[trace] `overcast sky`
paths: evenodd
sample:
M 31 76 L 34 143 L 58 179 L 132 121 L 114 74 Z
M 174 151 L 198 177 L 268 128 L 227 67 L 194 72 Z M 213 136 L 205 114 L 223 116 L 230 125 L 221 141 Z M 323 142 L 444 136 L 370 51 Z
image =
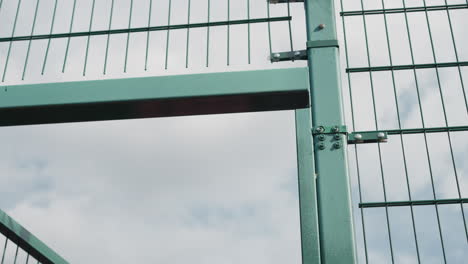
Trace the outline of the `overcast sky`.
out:
M 301 262 L 294 118 L 294 111 L 272 112 L 31 126 L 1 128 L 0 133 L 0 207 L 72 263 L 256 263 L 297 263 Z M 251 65 L 248 65 L 248 39 L 246 26 L 231 26 L 230 67 L 227 66 L 227 31 L 225 26 L 210 29 L 209 64 L 206 68 L 206 29 L 190 29 L 189 68 L 185 70 L 187 30 L 171 30 L 167 71 L 165 65 L 166 31 L 152 32 L 149 39 L 148 70 L 144 71 L 147 37 L 145 32 L 130 35 L 127 73 L 123 74 L 127 34 L 115 35 L 110 38 L 107 75 L 103 75 L 107 36 L 91 37 L 86 74 L 83 78 L 87 37 L 71 39 L 65 73 L 61 72 L 68 39 L 51 40 L 45 72 L 41 75 L 48 40 L 32 41 L 24 81 L 21 81 L 29 42 L 18 42 L 12 46 L 3 86 L 24 83 L 114 78 L 291 67 L 305 67 L 305 62 L 269 64 L 268 24 L 256 24 L 251 27 Z M 344 100 L 348 126 L 357 130 L 376 130 L 374 119 L 381 130 L 399 128 L 394 94 L 396 90 L 402 128 L 422 127 L 422 123 L 413 71 L 397 71 L 395 75 L 395 90 L 390 72 L 374 73 L 372 77 L 376 101 L 375 118 L 369 73 L 352 74 L 350 81 L 353 101 L 355 128 L 352 124 L 347 75 L 343 74 Z M 438 199 L 459 197 L 446 133 L 428 135 L 431 166 L 427 162 L 423 135 L 405 135 L 404 142 L 413 199 L 433 199 L 429 173 L 432 168 Z M 386 183 L 387 200 L 394 201 L 408 200 L 400 137 L 392 135 L 388 143 L 382 145 L 382 170 L 376 145 L 359 146 L 358 152 L 363 201 L 383 201 L 382 172 Z M 457 50 L 455 54 L 446 11 L 431 12 L 429 16 L 437 62 L 468 61 L 467 9 L 450 11 Z M 441 68 L 439 74 L 449 126 L 467 125 L 468 115 L 462 85 L 467 89 L 468 68 Z M 468 257 L 468 247 L 459 204 L 438 207 L 448 263 L 463 263 Z M 443 263 L 434 206 L 421 206 L 414 209 L 422 263 Z M 396 263 L 417 263 L 409 208 L 390 208 L 389 213 Z M 425 127 L 439 127 L 445 124 L 436 70 L 417 70 Z M 365 209 L 369 263 L 391 263 L 384 209 Z M 383 15 L 366 17 L 371 66 L 390 65 Z M 393 65 L 412 64 L 404 15 L 387 15 Z M 411 13 L 408 18 L 416 65 L 434 62 L 424 13 Z M 362 15 L 345 19 L 349 54 L 349 67 L 368 67 Z M 468 197 L 468 132 L 452 133 L 456 170 L 462 197 Z M 361 263 L 365 263 L 361 217 L 357 205 L 359 201 L 354 147 L 350 147 L 349 158 L 358 254 Z M 291 4 L 293 49 L 305 49 L 303 4 Z M 30 35 L 36 0 L 23 0 L 14 36 Z M 12 35 L 17 0 L 4 0 L 0 14 L 0 38 Z M 34 34 L 47 34 L 50 29 L 54 0 L 40 0 Z M 272 23 L 272 51 L 288 51 L 290 47 L 287 21 Z M 88 31 L 92 0 L 78 0 L 73 31 Z M 53 33 L 68 32 L 73 2 L 60 0 Z M 130 0 L 115 0 L 112 29 L 128 28 Z M 92 30 L 108 29 L 111 0 L 98 0 Z M 131 27 L 147 27 L 149 0 L 134 0 Z M 151 26 L 167 24 L 168 0 L 153 0 Z M 171 24 L 187 24 L 187 0 L 173 0 Z M 207 0 L 192 0 L 191 23 L 207 21 Z M 227 20 L 227 1 L 216 1 L 211 4 L 210 21 Z M 231 19 L 242 19 L 247 17 L 246 1 L 231 1 Z M 251 0 L 251 18 L 267 17 L 266 1 Z M 0 43 L 0 72 L 4 72 L 9 43 Z M 287 16 L 286 5 L 271 5 L 271 17 Z M 344 1 L 345 10 L 360 10 L 360 0 Z M 341 20 L 337 20 L 342 50 L 342 67 L 346 67 Z M 382 9 L 382 1 L 363 1 L 366 9 Z M 384 1 L 386 9 L 402 7 L 401 1 Z M 423 1 L 407 0 L 407 6 L 423 6 Z M 427 5 L 443 5 L 444 1 L 428 0 Z M 9 246 L 7 259 L 11 260 L 15 247 Z M 21 253 L 19 263 L 24 263 L 25 255 Z M 459 0 L 448 4 L 467 3 Z

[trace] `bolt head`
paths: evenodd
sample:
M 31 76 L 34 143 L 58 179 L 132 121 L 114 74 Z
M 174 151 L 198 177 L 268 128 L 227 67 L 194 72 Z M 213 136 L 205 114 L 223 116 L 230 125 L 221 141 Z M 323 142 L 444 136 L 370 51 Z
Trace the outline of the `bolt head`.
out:
M 318 127 L 315 129 L 317 133 L 323 133 L 325 129 L 323 128 L 325 127 L 322 126 Z
M 299 51 L 295 51 L 294 53 L 295 54 L 293 55 L 297 57 L 301 55 L 301 52 Z
M 334 126 L 336 127 L 333 127 L 332 132 L 337 133 L 341 130 L 340 129 L 338 126 Z
M 381 132 L 380 131 L 377 135 L 378 139 L 384 139 L 385 137 L 385 133 Z
M 275 53 L 273 56 L 273 57 L 278 59 L 279 58 L 282 56 L 278 53 Z
M 335 147 L 333 148 L 340 149 L 341 147 L 341 143 L 339 142 L 335 142 L 333 146 Z
M 324 141 L 325 139 L 325 135 L 322 134 L 318 136 L 318 140 L 320 141 Z
M 361 140 L 362 139 L 362 135 L 360 134 L 355 134 L 354 137 L 356 140 Z
M 340 134 L 335 134 L 334 137 L 335 140 L 340 140 L 341 138 Z
M 324 150 L 325 148 L 325 144 L 324 143 L 320 143 L 319 145 L 318 143 L 318 147 L 320 150 Z
M 319 29 L 323 29 L 327 26 L 324 24 L 319 24 L 318 27 Z

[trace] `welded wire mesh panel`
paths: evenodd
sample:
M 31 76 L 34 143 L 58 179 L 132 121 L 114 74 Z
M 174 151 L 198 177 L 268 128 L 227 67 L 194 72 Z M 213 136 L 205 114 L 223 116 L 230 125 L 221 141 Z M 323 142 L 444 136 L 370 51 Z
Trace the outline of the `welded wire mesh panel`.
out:
M 67 80 L 85 78 L 121 77 L 124 72 L 127 76 L 144 75 L 165 75 L 175 73 L 188 73 L 270 68 L 275 67 L 290 67 L 292 64 L 272 64 L 269 57 L 273 51 L 291 51 L 296 49 L 305 48 L 305 35 L 303 3 L 270 4 L 268 1 L 248 0 L 237 1 L 225 0 L 41 0 L 0 0 L 0 76 L 3 84 L 15 83 L 21 80 L 29 82 Z
M 467 26 L 468 4 L 466 0 L 457 1 L 437 0 L 406 0 L 392 1 L 342 0 L 339 4 L 343 39 L 342 47 L 346 50 L 342 60 L 346 71 L 343 82 L 344 86 L 346 110 L 349 129 L 363 134 L 369 131 L 383 131 L 389 133 L 388 143 L 357 145 L 349 147 L 349 157 L 353 191 L 356 233 L 359 263 L 466 263 L 468 256 L 468 166 L 468 111 L 467 96 L 468 68 L 468 30 Z

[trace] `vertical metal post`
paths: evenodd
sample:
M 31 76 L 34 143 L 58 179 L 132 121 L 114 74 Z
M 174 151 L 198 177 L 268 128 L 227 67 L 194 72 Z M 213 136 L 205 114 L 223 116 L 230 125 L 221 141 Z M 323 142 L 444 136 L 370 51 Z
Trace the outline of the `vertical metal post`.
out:
M 300 215 L 301 237 L 302 264 L 320 264 L 320 249 L 318 223 L 317 203 L 316 182 L 314 160 L 313 142 L 311 135 L 311 131 L 312 125 L 310 108 L 296 110 L 296 134 L 297 156 L 298 180 Z
M 317 176 L 317 198 L 319 221 L 320 253 L 321 263 L 356 263 L 351 203 L 346 151 L 347 141 L 344 129 L 344 117 L 342 104 L 339 53 L 336 31 L 334 1 L 330 0 L 305 0 L 307 32 L 308 64 L 309 68 L 312 120 L 314 131 L 322 133 L 314 137 L 315 164 Z

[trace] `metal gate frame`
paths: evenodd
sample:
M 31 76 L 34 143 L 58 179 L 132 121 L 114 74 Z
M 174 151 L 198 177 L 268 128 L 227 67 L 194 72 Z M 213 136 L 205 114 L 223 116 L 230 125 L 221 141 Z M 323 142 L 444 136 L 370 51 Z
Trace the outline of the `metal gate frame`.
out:
M 336 30 L 334 0 L 304 0 L 306 14 L 308 71 L 304 69 L 294 69 L 174 76 L 46 84 L 3 86 L 0 98 L 0 125 L 7 126 L 17 125 L 136 118 L 163 116 L 296 109 L 296 131 L 302 255 L 302 264 L 332 263 L 356 263 L 346 150 L 348 138 L 344 120 L 341 93 L 339 51 Z M 0 231 L 11 239 L 24 229 L 5 224 L 14 220 L 5 215 L 0 220 L 4 227 Z M 31 255 L 44 245 L 24 239 L 18 245 Z M 42 254 L 47 258 L 41 263 L 68 263 L 50 250 L 46 250 Z M 284 0 L 270 0 L 270 3 L 303 2 Z

